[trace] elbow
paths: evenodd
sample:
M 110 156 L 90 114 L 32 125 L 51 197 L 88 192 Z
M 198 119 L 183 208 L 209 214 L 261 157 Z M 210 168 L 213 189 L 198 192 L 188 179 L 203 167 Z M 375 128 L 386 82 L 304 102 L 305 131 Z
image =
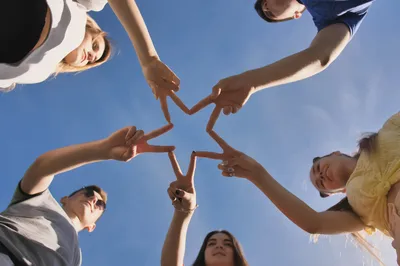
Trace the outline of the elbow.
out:
M 304 231 L 312 235 L 317 234 L 319 234 L 319 231 L 317 226 L 313 225 L 309 226 L 302 228 Z
M 331 53 L 328 51 L 320 51 L 319 49 L 312 47 L 311 47 L 307 49 L 307 51 L 309 55 L 312 59 L 310 59 L 314 62 L 315 62 L 318 72 L 320 72 L 326 69 L 331 63 L 335 61 L 336 57 Z
M 30 176 L 37 177 L 43 175 L 43 171 L 44 173 L 46 168 L 47 163 L 47 159 L 45 156 L 41 155 L 32 163 L 28 169 L 25 174 L 25 176 Z
M 314 215 L 310 215 L 309 219 L 301 228 L 306 232 L 313 235 L 314 234 L 320 234 L 321 232 L 321 224 L 319 214 L 317 211 Z

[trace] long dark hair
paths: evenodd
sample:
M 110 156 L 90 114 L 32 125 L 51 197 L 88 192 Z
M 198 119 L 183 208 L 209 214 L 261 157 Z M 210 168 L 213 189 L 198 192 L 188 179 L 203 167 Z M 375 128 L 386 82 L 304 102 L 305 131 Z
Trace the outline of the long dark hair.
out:
M 354 155 L 352 157 L 358 160 L 362 152 L 369 154 L 373 153 L 376 149 L 378 133 L 369 133 L 364 136 L 358 143 L 358 148 L 359 146 L 358 152 Z M 352 237 L 356 240 L 356 242 L 364 248 L 375 258 L 383 265 L 383 264 L 379 257 L 375 252 L 375 247 L 368 242 L 359 232 L 354 232 L 356 233 L 351 233 Z M 338 203 L 326 210 L 329 211 L 347 211 L 353 213 L 358 216 L 354 211 L 351 206 L 349 202 L 347 197 L 345 197 L 338 202 Z M 317 157 L 313 159 L 313 163 L 314 163 L 324 157 Z M 320 197 L 324 198 L 329 196 L 328 194 L 320 193 Z
M 225 230 L 216 230 L 208 233 L 205 238 L 203 242 L 197 257 L 192 266 L 205 266 L 205 252 L 209 239 L 214 235 L 218 233 L 222 233 L 228 236 L 231 240 L 233 244 L 234 254 L 234 266 L 249 266 L 249 265 L 245 258 L 244 253 L 239 242 L 237 240 L 231 233 Z

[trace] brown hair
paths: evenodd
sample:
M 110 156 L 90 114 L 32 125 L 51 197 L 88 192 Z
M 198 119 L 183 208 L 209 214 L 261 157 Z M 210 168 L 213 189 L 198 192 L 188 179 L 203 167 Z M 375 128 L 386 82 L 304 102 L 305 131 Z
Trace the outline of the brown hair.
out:
M 218 233 L 222 233 L 228 236 L 231 240 L 233 244 L 234 254 L 234 266 L 249 266 L 249 265 L 245 258 L 244 253 L 239 242 L 237 240 L 231 233 L 225 230 L 214 230 L 216 231 L 209 232 L 206 236 L 203 242 L 197 257 L 192 266 L 205 266 L 205 252 L 209 239 L 214 235 Z
M 108 61 L 111 56 L 112 47 L 110 41 L 107 37 L 107 33 L 103 31 L 94 19 L 87 15 L 86 32 L 89 32 L 95 36 L 94 38 L 100 37 L 104 39 L 105 45 L 105 49 L 103 54 L 101 58 L 95 62 L 86 64 L 88 65 L 78 67 L 70 65 L 65 63 L 64 60 L 59 63 L 54 74 L 55 75 L 61 73 L 65 73 L 80 72 L 99 66 Z
M 351 157 L 358 160 L 362 152 L 369 154 L 373 153 L 376 149 L 376 145 L 377 141 L 378 133 L 368 133 L 370 134 L 365 134 L 363 138 L 358 142 L 358 148 L 359 146 L 358 152 Z M 383 263 L 375 252 L 375 247 L 366 240 L 359 232 L 354 232 L 356 233 L 351 233 L 352 237 L 355 239 L 358 244 L 364 248 L 376 259 L 377 259 L 380 264 L 383 265 Z M 329 211 L 347 211 L 353 213 L 358 216 L 353 210 L 349 202 L 347 197 L 345 197 L 338 202 L 338 203 L 326 210 Z M 331 154 L 321 157 L 315 157 L 312 162 L 314 163 L 322 158 L 330 155 Z M 328 197 L 330 195 L 323 193 L 319 193 L 322 198 Z M 344 155 L 347 156 L 349 155 Z
M 277 20 L 271 18 L 267 16 L 264 12 L 262 8 L 262 4 L 264 0 L 257 0 L 254 6 L 255 9 L 258 15 L 264 20 L 270 23 L 274 23 L 287 21 L 295 19 L 293 18 L 295 17 L 290 17 L 285 19 Z M 304 7 L 304 9 L 300 12 L 303 13 L 306 9 L 306 7 Z

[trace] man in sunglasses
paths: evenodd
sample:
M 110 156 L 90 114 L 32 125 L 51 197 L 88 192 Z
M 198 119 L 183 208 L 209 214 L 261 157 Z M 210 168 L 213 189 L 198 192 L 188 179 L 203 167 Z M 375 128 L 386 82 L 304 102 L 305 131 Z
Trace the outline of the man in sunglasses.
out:
M 304 11 L 308 10 L 312 16 L 318 31 L 310 46 L 303 50 L 269 65 L 220 80 L 213 88 L 211 95 L 201 101 L 190 110 L 191 115 L 212 103 L 217 104 L 207 127 L 207 131 L 211 131 L 222 109 L 225 115 L 238 112 L 248 100 L 252 94 L 266 88 L 285 84 L 305 79 L 325 70 L 342 52 L 358 29 L 374 0 L 257 0 L 255 8 L 259 16 L 266 21 L 274 23 L 299 19 Z
M 81 252 L 78 241 L 78 232 L 85 230 L 92 232 L 96 226 L 96 222 L 106 209 L 107 195 L 99 186 L 86 186 L 61 199 L 61 205 L 54 199 L 48 188 L 56 175 L 75 169 L 84 165 L 104 160 L 115 160 L 127 162 L 139 154 L 151 152 L 169 152 L 174 150 L 174 146 L 155 146 L 148 144 L 148 141 L 169 131 L 174 126 L 168 125 L 147 134 L 133 126 L 121 129 L 104 139 L 87 143 L 70 146 L 50 151 L 38 157 L 26 172 L 19 184 L 7 209 L 0 214 L 0 266 L 22 265 L 49 266 L 74 266 L 81 265 Z

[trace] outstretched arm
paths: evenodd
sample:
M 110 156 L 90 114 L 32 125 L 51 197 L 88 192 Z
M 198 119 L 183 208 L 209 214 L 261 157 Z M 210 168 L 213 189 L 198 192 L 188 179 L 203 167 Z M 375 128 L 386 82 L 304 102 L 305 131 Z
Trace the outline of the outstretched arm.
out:
M 87 164 L 99 161 L 112 159 L 120 161 L 129 161 L 140 153 L 157 152 L 168 152 L 173 150 L 174 146 L 156 146 L 148 144 L 148 140 L 152 139 L 161 135 L 172 129 L 173 125 L 168 125 L 146 134 L 141 130 L 137 130 L 135 126 L 126 127 L 115 132 L 105 139 L 61 148 L 47 152 L 38 157 L 33 164 L 29 167 L 24 176 L 21 183 L 21 189 L 26 193 L 31 195 L 42 192 L 48 188 L 53 180 L 54 176 L 74 169 Z
M 184 113 L 189 113 L 189 109 L 184 104 L 175 93 L 180 90 L 180 80 L 170 68 L 162 62 L 160 60 L 153 43 L 145 23 L 135 0 L 108 0 L 111 7 L 125 29 L 132 42 L 140 63 L 147 82 L 156 98 L 156 99 L 160 99 L 161 108 L 168 123 L 171 123 L 171 118 L 168 108 L 167 99 L 168 95 Z
M 251 178 L 249 180 L 261 190 L 282 213 L 295 224 L 305 231 L 312 234 L 337 234 L 361 231 L 365 226 L 357 215 L 348 211 L 330 211 L 318 212 L 313 209 L 278 183 L 265 169 L 263 169 Z
M 156 51 L 145 23 L 138 7 L 135 0 L 108 0 L 109 3 L 114 12 L 125 29 L 129 37 L 133 44 L 140 62 L 142 66 L 150 62 L 152 59 L 157 58 L 158 60 L 158 55 Z
M 267 66 L 254 70 L 254 77 L 256 87 L 256 91 L 266 88 L 289 83 L 305 79 L 319 73 L 328 67 L 342 52 L 350 40 L 351 35 L 347 26 L 342 23 L 337 23 L 329 26 L 320 31 L 316 36 L 308 48 L 298 53 L 285 58 Z
M 168 194 L 171 200 L 175 210 L 162 250 L 161 262 L 161 266 L 183 266 L 186 244 L 186 238 L 187 232 L 193 213 L 196 208 L 196 193 L 194 187 L 194 175 L 196 160 L 194 153 L 192 155 L 187 175 L 183 175 L 174 154 L 170 152 L 169 155 L 177 180 L 171 183 L 168 189 Z
M 349 232 L 354 232 L 362 230 L 365 227 L 359 217 L 353 213 L 344 211 L 332 211 L 318 212 L 313 209 L 278 183 L 258 162 L 241 152 L 236 150 L 230 146 L 212 130 L 209 134 L 219 145 L 223 149 L 223 153 L 205 152 L 196 152 L 197 157 L 204 157 L 214 159 L 219 159 L 224 161 L 218 167 L 222 172 L 222 176 L 233 176 L 246 178 L 258 187 L 285 216 L 302 229 L 307 232 L 313 234 L 335 234 Z
M 161 260 L 161 266 L 184 266 L 184 259 L 186 244 L 186 238 L 189 225 L 192 217 L 192 213 L 188 214 L 181 212 L 175 210 L 168 232 L 163 246 Z
M 247 102 L 254 93 L 266 88 L 285 84 L 305 79 L 314 75 L 322 71 L 326 68 L 339 56 L 350 40 L 350 32 L 347 26 L 343 24 L 333 24 L 320 31 L 316 36 L 310 46 L 306 49 L 300 52 L 280 60 L 264 67 L 252 70 L 220 80 L 213 88 L 211 94 L 200 101 L 189 110 L 189 114 L 193 114 L 201 110 L 214 102 L 216 105 L 207 125 L 207 132 L 211 131 L 221 111 L 226 115 L 237 113 Z
M 61 148 L 47 152 L 38 157 L 33 164 L 29 167 L 24 176 L 21 183 L 21 189 L 28 194 L 34 194 L 39 193 L 47 189 L 50 185 L 55 175 L 72 170 L 83 165 L 99 161 L 108 159 L 108 155 L 101 141 L 88 142 L 90 143 L 79 144 Z

